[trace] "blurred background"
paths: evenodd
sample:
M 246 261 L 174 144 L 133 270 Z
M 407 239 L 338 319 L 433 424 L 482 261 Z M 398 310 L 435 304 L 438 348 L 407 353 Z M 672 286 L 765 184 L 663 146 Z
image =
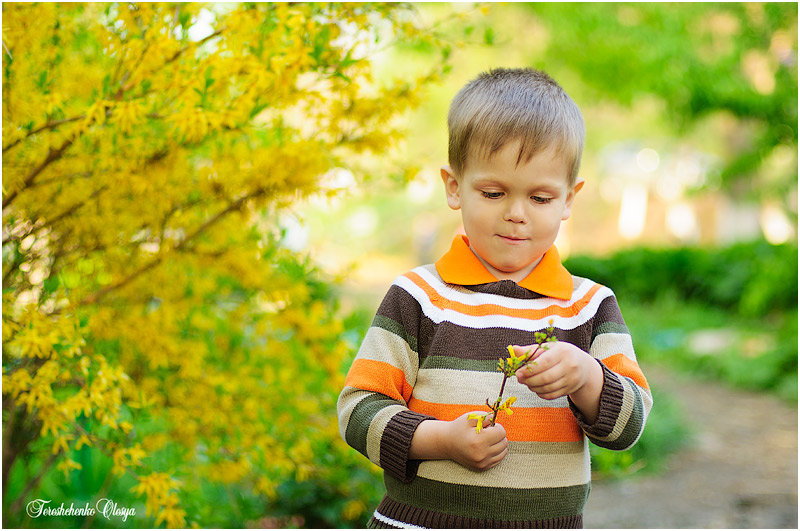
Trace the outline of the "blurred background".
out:
M 463 84 L 489 68 L 529 66 L 544 69 L 562 85 L 583 111 L 588 133 L 580 174 L 587 181 L 556 242 L 569 270 L 615 289 L 656 404 L 640 444 L 626 453 L 593 449 L 594 486 L 585 521 L 587 527 L 797 527 L 797 4 L 782 3 L 284 4 L 110 4 L 37 6 L 3 4 L 3 521 L 10 527 L 362 527 L 382 495 L 380 471 L 339 439 L 334 406 L 347 369 L 383 295 L 397 275 L 442 256 L 460 226 L 460 216 L 446 207 L 438 168 L 447 163 L 446 117 L 450 101 Z M 132 516 L 33 516 L 24 509 L 35 498 L 93 507 L 103 497 L 136 511 Z

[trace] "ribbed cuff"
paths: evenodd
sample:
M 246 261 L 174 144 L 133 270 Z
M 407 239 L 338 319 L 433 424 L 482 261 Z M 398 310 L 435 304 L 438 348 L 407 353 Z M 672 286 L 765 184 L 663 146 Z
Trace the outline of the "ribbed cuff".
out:
M 405 483 L 411 482 L 416 475 L 420 460 L 410 460 L 408 456 L 413 436 L 419 424 L 423 421 L 436 418 L 407 410 L 399 412 L 390 419 L 381 438 L 380 451 L 380 466 L 388 473 Z
M 597 418 L 593 424 L 587 423 L 584 415 L 568 396 L 569 406 L 579 425 L 589 437 L 605 437 L 609 435 L 615 426 L 620 413 L 623 401 L 624 389 L 618 376 L 605 366 L 601 361 L 597 360 L 603 370 L 604 380 L 600 396 L 599 410 Z

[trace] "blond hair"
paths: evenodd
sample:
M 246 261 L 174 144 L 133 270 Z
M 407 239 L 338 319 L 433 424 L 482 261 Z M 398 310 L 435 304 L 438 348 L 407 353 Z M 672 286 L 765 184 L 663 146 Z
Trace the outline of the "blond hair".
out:
M 576 182 L 583 148 L 585 131 L 583 117 L 578 107 L 560 86 L 546 73 L 529 68 L 516 69 L 495 69 L 482 73 L 463 87 L 452 101 L 448 116 L 449 142 L 449 163 L 456 176 L 460 177 L 465 169 L 469 155 L 489 158 L 509 141 L 517 140 L 521 142 L 517 163 L 526 162 L 539 152 L 553 146 L 558 156 L 562 156 L 569 166 L 569 186 Z

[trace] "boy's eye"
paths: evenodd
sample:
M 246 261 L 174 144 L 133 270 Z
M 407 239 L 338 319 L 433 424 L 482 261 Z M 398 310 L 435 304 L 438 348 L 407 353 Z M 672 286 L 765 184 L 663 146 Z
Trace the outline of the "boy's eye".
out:
M 537 196 L 532 196 L 532 200 L 536 203 L 540 204 L 544 204 L 548 203 L 553 199 L 549 197 Z
M 481 191 L 482 195 L 487 198 L 492 199 L 496 199 L 500 198 L 503 194 L 502 192 L 497 192 Z

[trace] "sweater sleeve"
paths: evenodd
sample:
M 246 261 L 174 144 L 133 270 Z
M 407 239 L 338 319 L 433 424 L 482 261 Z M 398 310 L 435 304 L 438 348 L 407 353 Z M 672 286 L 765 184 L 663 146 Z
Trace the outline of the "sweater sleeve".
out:
M 615 296 L 612 293 L 600 303 L 594 319 L 592 337 L 589 353 L 598 360 L 603 370 L 604 380 L 600 397 L 600 404 L 598 416 L 594 423 L 588 424 L 585 418 L 570 399 L 569 404 L 579 424 L 591 441 L 599 446 L 614 450 L 625 450 L 633 446 L 642 434 L 649 413 L 652 407 L 652 395 L 647 381 L 637 362 L 630 334 L 623 319 Z
M 420 462 L 408 459 L 411 441 L 418 425 L 431 417 L 408 410 L 407 404 L 411 396 L 419 367 L 417 344 L 421 307 L 411 295 L 395 284 L 390 288 L 368 330 L 347 376 L 337 404 L 340 432 L 347 443 L 390 474 L 405 482 L 412 481 Z

